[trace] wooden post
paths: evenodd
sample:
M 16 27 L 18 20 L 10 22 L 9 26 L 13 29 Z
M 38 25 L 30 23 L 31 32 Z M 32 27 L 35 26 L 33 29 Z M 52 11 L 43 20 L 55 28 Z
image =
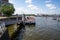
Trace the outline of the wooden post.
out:
M 23 14 L 22 17 L 22 21 L 25 21 L 25 14 Z

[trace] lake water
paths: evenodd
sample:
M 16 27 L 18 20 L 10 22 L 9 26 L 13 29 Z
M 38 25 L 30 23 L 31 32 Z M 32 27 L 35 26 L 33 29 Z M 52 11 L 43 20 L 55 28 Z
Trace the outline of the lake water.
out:
M 36 25 L 28 25 L 30 26 L 26 25 L 26 30 L 25 31 L 23 30 L 19 36 L 19 40 L 22 40 L 20 39 L 25 40 L 60 40 L 60 22 L 59 22 L 55 20 L 54 21 L 52 17 L 45 18 L 47 17 L 35 17 L 36 21 L 35 19 L 36 23 Z M 22 38 L 21 39 L 21 37 L 22 37 Z

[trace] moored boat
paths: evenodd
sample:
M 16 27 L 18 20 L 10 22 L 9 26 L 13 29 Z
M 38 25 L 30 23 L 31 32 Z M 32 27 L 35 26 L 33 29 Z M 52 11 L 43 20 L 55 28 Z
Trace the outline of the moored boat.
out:
M 28 16 L 27 18 L 26 16 L 25 24 L 35 24 L 35 17 L 33 16 Z

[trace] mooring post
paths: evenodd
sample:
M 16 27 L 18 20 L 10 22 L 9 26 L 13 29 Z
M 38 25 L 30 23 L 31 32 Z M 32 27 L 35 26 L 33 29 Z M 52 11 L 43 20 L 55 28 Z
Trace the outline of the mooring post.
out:
M 25 28 L 25 14 L 23 14 L 22 17 L 22 26 L 24 30 Z

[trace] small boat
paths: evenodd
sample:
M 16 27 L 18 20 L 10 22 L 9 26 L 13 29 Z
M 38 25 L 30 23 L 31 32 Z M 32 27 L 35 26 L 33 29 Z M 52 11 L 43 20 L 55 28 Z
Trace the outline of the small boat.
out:
M 25 24 L 28 24 L 26 25 L 30 24 L 34 24 L 35 26 L 35 17 L 31 16 L 27 17 L 26 16 Z
M 57 20 L 57 17 L 53 17 L 53 20 Z
M 55 20 L 60 21 L 60 18 L 58 17 L 54 17 L 53 20 Z

